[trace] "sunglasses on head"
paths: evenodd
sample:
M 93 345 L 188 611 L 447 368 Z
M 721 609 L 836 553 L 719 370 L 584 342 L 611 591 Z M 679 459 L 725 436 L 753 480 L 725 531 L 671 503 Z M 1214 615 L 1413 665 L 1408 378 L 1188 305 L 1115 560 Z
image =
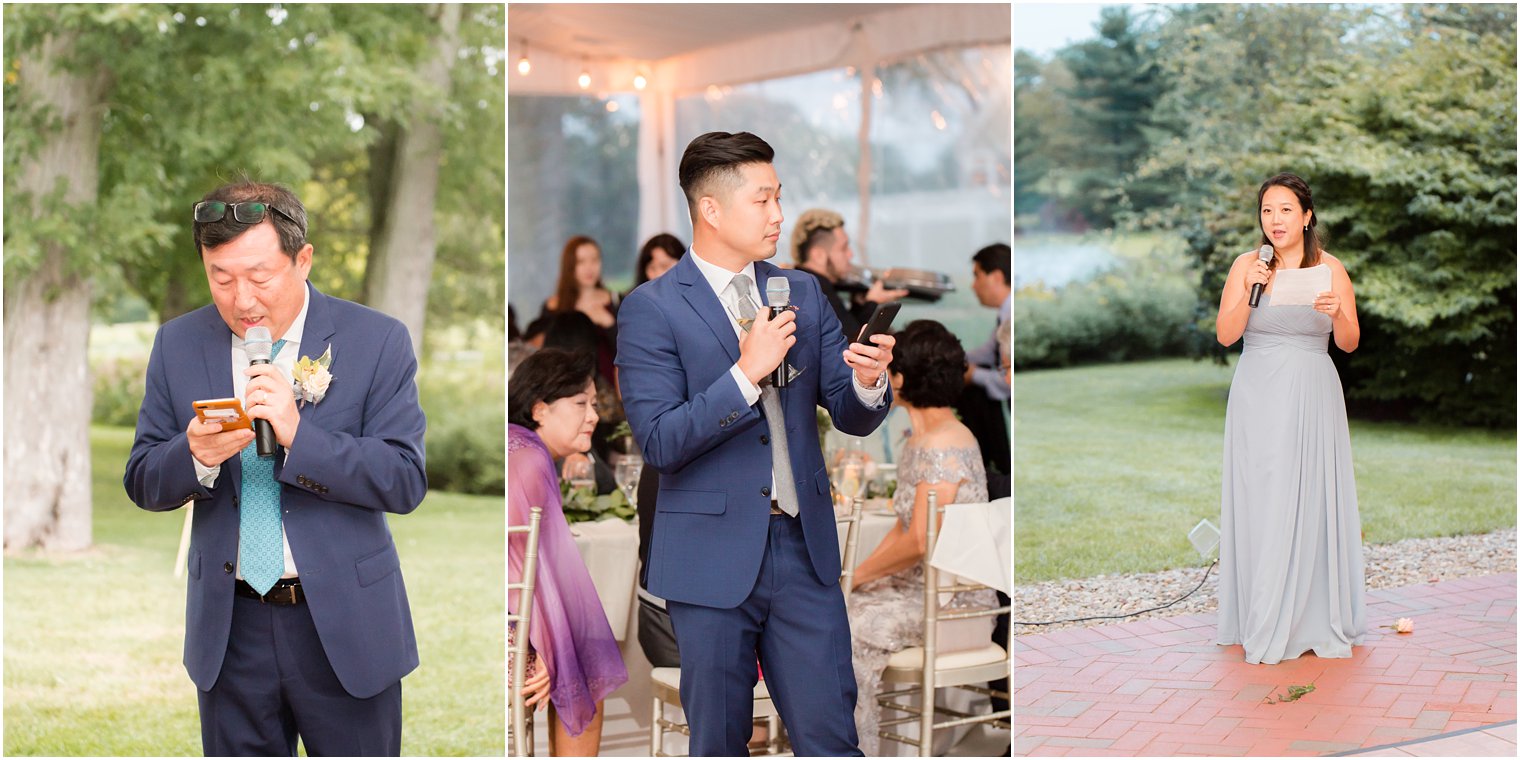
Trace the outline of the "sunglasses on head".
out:
M 300 225 L 291 215 L 268 203 L 254 201 L 252 202 L 228 203 L 221 201 L 202 201 L 194 205 L 194 221 L 198 223 L 212 223 L 224 220 L 230 211 L 235 222 L 246 224 L 256 224 L 264 220 L 269 211 L 274 211 L 294 224 Z

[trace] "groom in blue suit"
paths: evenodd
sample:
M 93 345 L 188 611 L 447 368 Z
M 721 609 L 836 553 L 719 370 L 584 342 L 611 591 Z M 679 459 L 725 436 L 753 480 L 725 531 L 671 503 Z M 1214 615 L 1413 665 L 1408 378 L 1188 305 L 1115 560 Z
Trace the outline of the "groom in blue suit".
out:
M 207 274 L 212 304 L 163 324 L 155 339 L 147 370 L 146 391 L 123 484 L 135 504 L 148 511 L 167 511 L 195 503 L 188 571 L 184 664 L 198 691 L 204 752 L 215 756 L 296 755 L 298 735 L 309 755 L 399 755 L 401 729 L 401 678 L 418 665 L 418 653 L 398 555 L 384 516 L 414 511 L 426 493 L 423 448 L 424 421 L 414 381 L 416 364 L 407 330 L 399 321 L 359 305 L 321 294 L 307 282 L 314 248 L 306 242 L 306 212 L 294 194 L 281 186 L 244 182 L 218 188 L 195 206 L 194 239 Z M 257 455 L 252 430 L 221 431 L 219 423 L 198 423 L 192 402 L 225 397 L 241 398 L 250 417 L 270 423 L 277 445 L 272 458 Z M 243 338 L 251 327 L 267 327 L 275 344 L 272 363 L 251 366 Z M 328 372 L 292 386 L 297 357 L 316 359 L 331 350 Z
M 815 407 L 824 406 L 841 432 L 866 436 L 885 419 L 891 400 L 885 377 L 895 339 L 883 334 L 870 345 L 846 343 L 836 315 L 812 275 L 771 266 L 782 224 L 781 191 L 770 146 L 753 134 L 711 132 L 688 145 L 678 170 L 694 227 L 694 244 L 669 273 L 636 289 L 620 305 L 617 365 L 626 415 L 647 464 L 661 474 L 655 526 L 645 571 L 648 591 L 666 600 L 681 657 L 681 696 L 691 728 L 691 755 L 747 755 L 757 657 L 798 756 L 859 756 L 850 630 L 838 581 L 841 565 L 827 471 L 820 449 Z M 770 318 L 767 281 L 784 276 L 794 309 Z M 796 373 L 782 389 L 767 379 L 783 363 Z

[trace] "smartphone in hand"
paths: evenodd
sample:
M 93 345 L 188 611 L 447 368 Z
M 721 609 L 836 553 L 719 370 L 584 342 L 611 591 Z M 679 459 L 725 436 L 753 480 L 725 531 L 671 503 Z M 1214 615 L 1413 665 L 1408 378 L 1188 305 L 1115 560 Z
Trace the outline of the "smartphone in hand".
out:
M 897 300 L 877 305 L 868 321 L 863 327 L 855 342 L 870 346 L 875 346 L 869 340 L 874 335 L 888 332 L 902 305 Z
M 236 398 L 193 401 L 193 405 L 197 416 L 202 423 L 209 422 L 217 422 L 221 424 L 222 432 L 241 429 L 252 429 L 252 421 L 247 415 L 240 400 Z

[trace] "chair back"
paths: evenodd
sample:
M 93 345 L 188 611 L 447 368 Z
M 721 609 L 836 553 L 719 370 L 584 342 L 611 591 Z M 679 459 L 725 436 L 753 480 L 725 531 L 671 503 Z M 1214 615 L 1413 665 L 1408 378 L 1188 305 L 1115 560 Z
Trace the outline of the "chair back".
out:
M 837 523 L 847 523 L 845 546 L 842 556 L 842 566 L 840 582 L 846 604 L 848 604 L 854 572 L 863 506 L 863 498 L 857 497 L 852 500 L 851 513 L 847 517 L 835 519 Z
M 510 675 L 509 698 L 513 745 L 516 751 L 508 754 L 525 757 L 533 755 L 533 742 L 529 732 L 531 723 L 526 712 L 522 692 L 525 682 L 527 658 L 529 647 L 538 554 L 539 531 L 543 511 L 542 507 L 531 507 L 528 526 L 507 527 L 507 534 L 526 533 L 527 539 L 520 582 L 507 584 L 508 593 L 515 589 L 519 591 L 517 614 L 508 611 L 507 620 L 509 628 L 516 623 L 517 630 L 509 650 L 508 666 Z
M 924 699 L 932 701 L 936 685 L 939 624 L 944 621 L 996 616 L 1009 610 L 1007 606 L 961 611 L 942 611 L 940 600 L 941 595 L 992 588 L 984 583 L 968 582 L 951 573 L 942 573 L 932 562 L 939 537 L 939 518 L 945 509 L 937 504 L 937 493 L 931 489 L 928 494 L 928 518 L 926 522 L 926 549 L 922 562 L 924 581 L 924 612 L 922 684 Z M 920 717 L 920 737 L 931 737 L 934 726 L 934 710 L 924 710 Z M 919 754 L 927 756 L 932 746 L 928 741 L 921 741 Z M 942 585 L 941 575 L 947 575 L 957 581 L 949 585 Z

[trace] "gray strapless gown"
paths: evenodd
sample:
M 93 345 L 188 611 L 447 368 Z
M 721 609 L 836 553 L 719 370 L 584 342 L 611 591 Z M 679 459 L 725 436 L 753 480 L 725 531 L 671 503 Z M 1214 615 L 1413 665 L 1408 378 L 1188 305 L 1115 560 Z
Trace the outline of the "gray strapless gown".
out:
M 1274 664 L 1312 650 L 1322 658 L 1348 658 L 1366 635 L 1365 586 L 1361 533 L 1343 391 L 1327 349 L 1332 326 L 1330 318 L 1306 306 L 1271 307 L 1268 294 L 1251 314 L 1244 335 L 1245 344 L 1232 380 L 1226 416 L 1221 514 L 1218 645 L 1243 644 L 1247 662 Z

